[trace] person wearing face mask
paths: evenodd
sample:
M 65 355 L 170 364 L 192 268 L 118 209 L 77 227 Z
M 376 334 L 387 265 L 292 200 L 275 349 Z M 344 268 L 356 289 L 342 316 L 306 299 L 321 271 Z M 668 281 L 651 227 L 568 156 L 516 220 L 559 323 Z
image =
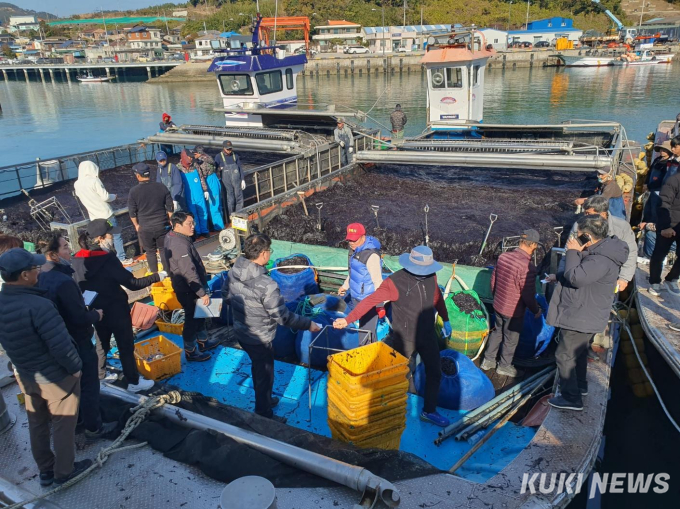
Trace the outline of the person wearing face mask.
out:
M 117 422 L 102 423 L 99 405 L 100 387 L 98 373 L 98 359 L 92 339 L 94 334 L 94 325 L 101 321 L 104 313 L 99 309 L 88 310 L 78 285 L 73 278 L 74 271 L 71 267 L 71 255 L 69 243 L 63 236 L 57 234 L 50 239 L 44 251 L 47 259 L 40 272 L 37 286 L 47 292 L 46 297 L 55 303 L 70 335 L 74 339 L 82 362 L 81 393 L 79 417 L 85 429 L 85 436 L 90 439 L 107 438 L 116 428 Z
M 104 218 L 89 222 L 86 233 L 81 234 L 78 239 L 79 249 L 72 261 L 72 267 L 75 273 L 75 279 L 82 291 L 86 290 L 98 293 L 91 306 L 103 310 L 103 319 L 94 325 L 97 332 L 97 350 L 99 365 L 99 379 L 105 379 L 106 356 L 110 349 L 111 336 L 115 335 L 127 388 L 131 393 L 150 389 L 154 382 L 143 377 L 138 373 L 134 356 L 134 338 L 127 294 L 122 287 L 135 291 L 143 289 L 167 277 L 167 273 L 163 271 L 140 278 L 136 278 L 119 262 L 111 251 L 113 244 L 113 234 L 119 231 L 118 227 L 112 227 Z
M 623 192 L 616 181 L 616 180 L 610 172 L 606 170 L 598 169 L 598 181 L 600 184 L 599 195 L 609 200 L 609 214 L 626 220 L 626 215 L 625 204 L 623 198 Z M 587 199 L 588 198 L 579 198 L 573 202 L 579 207 L 582 207 Z

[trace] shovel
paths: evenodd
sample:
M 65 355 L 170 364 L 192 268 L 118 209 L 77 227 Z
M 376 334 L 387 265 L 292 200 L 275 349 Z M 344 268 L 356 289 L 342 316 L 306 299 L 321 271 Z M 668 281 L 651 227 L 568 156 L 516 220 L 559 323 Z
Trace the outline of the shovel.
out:
M 482 244 L 479 252 L 479 256 L 481 256 L 486 246 L 488 238 L 492 229 L 494 223 L 497 219 L 498 217 L 497 215 L 492 213 L 489 217 L 490 219 L 490 224 Z

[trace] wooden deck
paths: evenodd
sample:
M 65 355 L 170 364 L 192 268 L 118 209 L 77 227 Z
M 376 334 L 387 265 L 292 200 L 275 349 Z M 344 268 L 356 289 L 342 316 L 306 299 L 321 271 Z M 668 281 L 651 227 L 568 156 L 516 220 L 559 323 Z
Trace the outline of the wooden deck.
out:
M 667 291 L 662 292 L 659 297 L 652 296 L 648 291 L 650 285 L 648 280 L 649 276 L 649 266 L 638 266 L 635 277 L 636 289 L 635 297 L 641 324 L 645 333 L 650 341 L 660 353 L 679 378 L 680 376 L 680 333 L 669 329 L 668 324 L 673 322 L 680 323 L 680 298 Z

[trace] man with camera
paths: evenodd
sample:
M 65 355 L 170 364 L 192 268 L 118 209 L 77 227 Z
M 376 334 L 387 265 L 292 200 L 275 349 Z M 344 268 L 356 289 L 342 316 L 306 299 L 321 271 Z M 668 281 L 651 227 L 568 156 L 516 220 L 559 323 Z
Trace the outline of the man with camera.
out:
M 588 389 L 586 377 L 588 345 L 593 336 L 606 328 L 621 268 L 628 258 L 628 245 L 623 241 L 609 235 L 607 220 L 600 215 L 586 215 L 577 221 L 577 237 L 567 241 L 564 269 L 556 275 L 557 284 L 550 303 L 547 318 L 548 324 L 560 328 L 558 346 L 555 354 L 560 378 L 560 394 L 548 400 L 549 404 L 556 408 L 579 411 L 583 409 L 583 396 L 587 395 Z

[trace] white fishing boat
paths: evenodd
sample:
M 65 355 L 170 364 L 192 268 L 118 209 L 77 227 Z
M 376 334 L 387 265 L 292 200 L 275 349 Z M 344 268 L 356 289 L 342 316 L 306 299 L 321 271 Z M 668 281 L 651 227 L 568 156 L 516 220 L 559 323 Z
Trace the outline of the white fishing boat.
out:
M 609 66 L 613 64 L 617 57 L 609 55 L 598 54 L 584 55 L 566 55 L 558 54 L 554 55 L 561 60 L 566 67 L 594 67 Z
M 650 44 L 648 45 L 640 45 L 635 52 L 632 52 L 622 55 L 613 61 L 613 65 L 621 66 L 655 65 L 660 64 L 670 64 L 674 56 L 672 53 L 658 53 L 651 49 L 642 47 L 645 46 L 654 47 Z
M 102 76 L 94 76 L 91 72 L 87 72 L 89 73 L 77 77 L 77 81 L 84 83 L 100 83 L 112 81 L 116 77 Z

